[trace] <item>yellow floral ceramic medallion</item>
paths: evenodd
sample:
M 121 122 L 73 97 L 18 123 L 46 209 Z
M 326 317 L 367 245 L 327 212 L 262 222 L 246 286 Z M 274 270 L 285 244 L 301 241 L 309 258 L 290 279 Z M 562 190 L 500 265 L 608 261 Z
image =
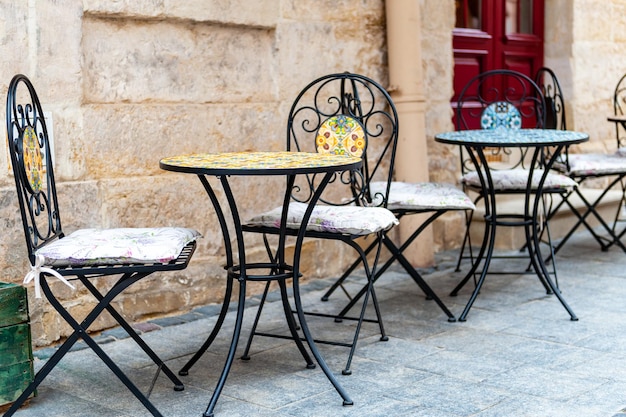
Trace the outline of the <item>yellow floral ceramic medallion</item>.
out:
M 341 155 L 343 154 L 352 156 L 361 157 L 366 147 L 366 141 L 364 129 L 360 123 L 355 119 L 351 117 L 343 115 L 337 115 L 329 118 L 324 121 L 317 132 L 316 143 L 316 148 L 319 153 L 328 153 Z
M 32 191 L 36 193 L 40 191 L 42 187 L 42 178 L 44 177 L 43 160 L 41 150 L 34 129 L 28 125 L 24 130 L 22 142 L 23 150 L 23 156 L 24 172 Z

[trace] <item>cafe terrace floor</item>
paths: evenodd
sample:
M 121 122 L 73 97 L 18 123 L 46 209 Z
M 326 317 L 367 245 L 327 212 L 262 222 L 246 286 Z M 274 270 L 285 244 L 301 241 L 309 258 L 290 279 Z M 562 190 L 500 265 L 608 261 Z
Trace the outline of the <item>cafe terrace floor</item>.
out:
M 398 268 L 387 272 L 376 284 L 389 341 L 380 342 L 376 324 L 365 323 L 349 377 L 340 374 L 348 353 L 344 347 L 319 345 L 320 350 L 354 401 L 354 406 L 345 406 L 319 368 L 308 370 L 292 341 L 257 337 L 253 343 L 250 362 L 236 359 L 215 411 L 215 416 L 298 417 L 329 416 L 496 417 L 509 416 L 626 417 L 626 254 L 616 248 L 602 253 L 589 235 L 581 232 L 557 256 L 559 282 L 563 295 L 580 319 L 574 323 L 553 294 L 548 296 L 535 275 L 490 275 L 465 322 L 450 323 L 433 301 L 428 301 L 410 278 Z M 38 396 L 16 413 L 16 417 L 134 417 L 150 415 L 89 349 L 76 349 L 66 356 L 39 388 Z M 150 398 L 164 416 L 202 416 L 224 362 L 231 336 L 234 312 L 230 313 L 216 342 L 183 380 L 186 390 L 177 393 L 170 382 L 160 375 Z M 183 315 L 137 324 L 147 342 L 177 371 L 207 337 L 215 321 L 219 306 L 206 306 Z M 97 337 L 104 348 L 143 391 L 149 388 L 155 369 L 121 329 L 112 329 Z M 461 312 L 474 285 L 470 282 L 456 298 L 447 295 L 462 276 L 454 271 L 456 252 L 438 253 L 436 269 L 422 271 L 430 284 L 457 317 Z M 315 336 L 347 340 L 352 333 L 352 323 L 310 317 L 309 324 Z M 306 284 L 305 305 L 334 311 L 345 303 L 345 297 L 337 292 L 327 304 L 319 301 L 321 293 L 332 282 L 331 278 Z M 281 306 L 275 297 L 266 306 L 260 330 L 283 330 L 285 325 Z M 246 338 L 258 304 L 251 299 L 245 314 L 244 336 Z M 36 370 L 50 353 L 50 348 L 34 351 Z M 238 350 L 239 357 L 246 343 L 243 338 Z

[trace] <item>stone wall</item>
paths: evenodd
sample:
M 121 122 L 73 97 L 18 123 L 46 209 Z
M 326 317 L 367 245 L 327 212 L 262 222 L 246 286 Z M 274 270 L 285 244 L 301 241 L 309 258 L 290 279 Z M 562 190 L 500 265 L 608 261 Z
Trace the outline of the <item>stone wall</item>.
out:
M 626 58 L 623 53 L 626 42 L 626 35 L 622 29 L 626 18 L 626 2 L 622 0 L 605 1 L 600 8 L 597 2 L 586 0 L 576 0 L 572 15 L 572 29 L 569 61 L 573 75 L 571 81 L 573 102 L 570 110 L 573 121 L 572 128 L 590 133 L 590 142 L 580 146 L 584 152 L 614 152 L 616 148 L 614 125 L 605 119 L 613 113 L 612 97 L 617 83 L 626 72 Z
M 119 310 L 132 321 L 181 312 L 221 299 L 224 286 L 224 252 L 218 225 L 203 188 L 195 177 L 165 172 L 158 169 L 158 159 L 172 154 L 245 150 L 284 150 L 285 113 L 293 98 L 310 80 L 325 73 L 348 71 L 361 73 L 387 84 L 383 0 L 343 1 L 330 0 L 188 1 L 150 0 L 34 0 L 0 3 L 0 31 L 4 48 L 0 60 L 0 91 L 5 91 L 13 73 L 25 73 L 34 83 L 44 107 L 52 116 L 56 170 L 65 232 L 84 227 L 183 225 L 198 229 L 204 236 L 188 270 L 158 275 L 129 289 L 119 300 Z M 4 151 L 0 155 L 0 210 L 4 231 L 0 246 L 2 281 L 19 282 L 28 270 L 13 181 Z M 235 179 L 233 187 L 242 202 L 242 217 L 277 204 L 281 183 L 264 179 Z M 354 255 L 346 245 L 329 250 L 314 241 L 306 246 L 306 277 L 336 275 Z M 46 301 L 35 300 L 29 288 L 34 344 L 46 345 L 69 333 Z M 65 304 L 77 312 L 86 311 L 90 299 L 84 290 L 73 291 L 56 285 Z M 249 249 L 260 258 L 265 254 L 257 237 Z M 114 323 L 105 316 L 94 328 L 104 328 Z

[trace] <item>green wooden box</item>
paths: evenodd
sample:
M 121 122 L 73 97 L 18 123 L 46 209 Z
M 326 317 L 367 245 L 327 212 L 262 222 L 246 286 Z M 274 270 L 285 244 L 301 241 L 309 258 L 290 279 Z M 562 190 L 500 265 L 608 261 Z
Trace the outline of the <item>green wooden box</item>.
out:
M 0 407 L 13 401 L 17 398 L 33 379 L 33 358 L 26 289 L 19 285 L 0 282 Z

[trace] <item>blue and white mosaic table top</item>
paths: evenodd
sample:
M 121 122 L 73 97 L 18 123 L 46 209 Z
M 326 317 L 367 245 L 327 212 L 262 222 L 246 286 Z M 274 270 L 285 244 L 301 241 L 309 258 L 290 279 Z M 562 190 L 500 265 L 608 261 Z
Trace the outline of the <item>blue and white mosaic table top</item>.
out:
M 570 131 L 549 129 L 509 129 L 501 128 L 499 129 L 482 129 L 458 131 L 441 133 L 435 135 L 435 140 L 439 142 L 451 144 L 471 146 L 516 147 L 521 146 L 536 146 L 567 145 L 586 141 L 590 138 L 586 133 Z

